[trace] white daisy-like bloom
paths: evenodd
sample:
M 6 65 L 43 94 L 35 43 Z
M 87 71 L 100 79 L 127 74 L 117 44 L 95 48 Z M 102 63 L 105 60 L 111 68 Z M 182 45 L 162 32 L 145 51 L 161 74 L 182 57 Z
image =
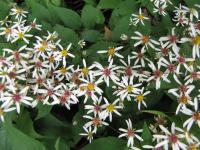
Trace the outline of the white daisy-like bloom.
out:
M 176 58 L 173 58 L 175 62 L 179 63 L 178 64 L 176 68 L 176 72 L 177 74 L 181 74 L 180 70 L 181 68 L 182 65 L 186 70 L 188 70 L 189 72 L 190 68 L 189 70 L 189 65 L 186 63 L 190 62 L 194 62 L 194 59 L 192 58 L 186 58 L 186 57 L 179 54 L 178 54 L 174 57 Z
M 109 121 L 112 122 L 112 114 L 114 113 L 118 115 L 118 116 L 122 116 L 121 115 L 118 111 L 118 109 L 122 109 L 122 107 L 116 104 L 120 103 L 119 102 L 119 99 L 116 99 L 114 102 L 110 103 L 108 101 L 105 97 L 103 98 L 106 104 L 102 105 L 102 109 L 106 109 L 102 111 L 101 114 L 100 113 L 102 119 L 104 120 L 108 117 L 109 117 Z
M 94 65 L 92 65 L 88 67 L 87 66 L 85 59 L 83 59 L 83 66 L 81 70 L 81 74 L 82 78 L 86 78 L 85 77 L 88 79 L 89 74 L 94 72 L 93 71 L 92 69 L 96 66 Z
M 131 101 L 132 94 L 140 94 L 138 93 L 142 90 L 138 88 L 141 86 L 141 83 L 135 84 L 133 82 L 134 77 L 132 75 L 130 78 L 126 77 L 122 77 L 122 81 L 120 82 L 115 83 L 119 86 L 117 90 L 112 94 L 119 96 L 120 96 L 120 97 L 123 101 L 126 97 L 128 101 Z
M 131 63 L 131 58 L 128 54 L 128 62 L 127 64 L 124 60 L 120 59 L 120 62 L 125 66 L 120 66 L 121 69 L 119 70 L 117 70 L 117 72 L 121 73 L 125 76 L 128 77 L 135 76 L 133 77 L 138 77 L 139 73 L 138 75 L 138 70 L 141 66 L 140 65 L 136 65 L 132 66 Z
M 192 51 L 192 56 L 194 60 L 196 57 L 196 55 L 199 59 L 200 55 L 200 36 L 197 32 L 195 28 L 193 23 L 190 23 L 190 28 L 188 28 L 192 31 L 188 33 L 190 34 L 190 38 L 182 38 L 181 41 L 183 43 L 187 42 L 191 42 L 193 46 Z
M 119 128 L 119 132 L 120 131 L 123 133 L 119 135 L 119 138 L 126 137 L 127 137 L 128 140 L 127 145 L 129 147 L 133 147 L 134 143 L 134 140 L 135 138 L 139 140 L 139 141 L 143 141 L 143 139 L 137 134 L 140 133 L 144 130 L 141 129 L 137 130 L 132 127 L 132 123 L 130 119 L 128 119 L 127 121 L 126 119 L 127 129 Z
M 190 18 L 190 22 L 193 22 L 194 18 L 194 17 L 198 20 L 199 19 L 199 15 L 198 11 L 194 8 L 189 8 L 185 6 L 182 6 L 183 10 L 187 13 L 188 13 L 190 17 L 188 18 Z
M 38 76 L 42 76 L 44 73 L 45 75 L 49 67 L 49 65 L 48 61 L 43 61 L 37 58 L 38 57 L 33 57 L 33 60 L 30 60 L 29 63 L 34 63 L 31 67 L 32 76 L 33 78 L 37 78 Z
M 200 78 L 200 66 L 197 66 L 198 70 L 195 70 L 196 66 L 195 68 L 192 64 L 190 67 L 189 65 L 189 69 L 190 69 L 187 76 L 186 75 L 184 79 L 186 82 L 186 84 L 193 83 L 194 81 L 198 81 Z
M 162 147 L 165 149 L 163 150 L 170 150 L 168 149 L 172 148 L 172 150 L 187 150 L 187 145 L 181 141 L 181 140 L 185 138 L 184 132 L 185 131 L 180 128 L 176 127 L 174 121 L 171 126 L 171 131 L 170 131 L 165 127 L 163 125 L 159 125 L 160 129 L 164 132 L 164 135 L 161 135 L 157 134 L 153 135 L 154 138 L 159 140 L 160 142 L 159 141 L 155 147 L 157 148 Z
M 91 73 L 89 74 L 89 78 L 88 80 L 81 78 L 78 79 L 81 80 L 83 82 L 80 86 L 79 85 L 80 89 L 77 96 L 79 97 L 80 96 L 85 95 L 84 103 L 86 103 L 86 102 L 88 98 L 89 97 L 90 97 L 94 100 L 97 100 L 98 99 L 96 95 L 94 94 L 99 93 L 97 94 L 102 95 L 103 92 L 102 89 L 101 89 L 97 86 L 104 81 L 103 80 L 99 80 L 95 81 L 94 75 Z
M 72 43 L 70 43 L 65 50 L 65 48 L 63 48 L 59 43 L 58 45 L 61 50 L 62 51 L 57 52 L 59 53 L 58 56 L 58 60 L 60 60 L 61 59 L 64 66 L 66 66 L 66 60 L 69 56 L 70 57 L 74 58 L 75 56 L 69 52 L 70 49 L 72 45 Z
M 85 124 L 84 127 L 89 128 L 90 126 L 94 127 L 95 134 L 97 132 L 97 128 L 100 127 L 102 127 L 104 124 L 104 126 L 108 126 L 109 124 L 107 122 L 103 121 L 103 119 L 99 117 L 92 117 L 88 115 L 84 115 L 83 118 L 89 119 L 90 121 Z
M 143 87 L 140 92 L 139 94 L 133 94 L 133 95 L 135 98 L 134 102 L 135 100 L 138 104 L 138 110 L 142 109 L 141 108 L 141 104 L 143 104 L 146 108 L 147 106 L 145 100 L 147 95 L 151 92 L 149 91 L 145 91 L 144 93 L 144 87 Z
M 170 46 L 169 49 L 171 47 L 174 53 L 177 54 L 179 53 L 179 47 L 177 45 L 178 41 L 179 42 L 175 33 L 175 28 L 172 28 L 171 33 L 172 34 L 164 37 L 160 37 L 159 40 L 161 42 L 165 42 L 165 44 L 163 46 L 165 47 L 169 45 Z
M 139 12 L 138 14 L 132 14 L 130 18 L 130 25 L 137 25 L 138 23 L 142 23 L 142 25 L 146 25 L 144 24 L 144 20 L 148 20 L 149 18 L 144 15 L 144 13 L 143 13 L 141 8 L 140 7 Z
M 55 102 L 59 102 L 58 96 L 59 96 L 58 90 L 61 89 L 62 85 L 61 84 L 56 86 L 55 85 L 53 79 L 47 79 L 45 83 L 44 84 L 45 89 L 39 89 L 38 88 L 37 93 L 42 94 L 46 94 L 46 98 L 44 99 L 43 104 L 49 104 L 53 103 L 54 104 Z
M 3 83 L 4 82 L 6 81 L 7 82 L 13 83 L 16 79 L 19 80 L 25 81 L 26 80 L 25 75 L 26 70 L 27 72 L 26 68 L 19 67 L 21 68 L 17 69 L 16 68 L 13 64 L 12 66 L 5 67 L 1 66 L 3 67 L 0 66 L 0 77 Z
M 174 76 L 176 83 L 180 84 L 179 85 L 179 87 L 177 88 L 172 88 L 168 90 L 168 93 L 172 94 L 177 97 L 181 96 L 180 95 L 180 94 L 185 95 L 190 95 L 193 90 L 194 90 L 195 86 L 190 84 L 188 83 L 190 82 L 185 83 L 181 83 L 177 77 L 178 76 Z
M 31 103 L 33 100 L 34 99 L 28 96 L 27 95 L 29 87 L 27 86 L 22 89 L 12 88 L 10 92 L 6 92 L 3 96 L 3 97 L 0 98 L 1 101 L 3 101 L 2 107 L 8 107 L 13 104 L 17 105 L 16 106 L 17 113 L 20 113 L 20 106 L 23 102 L 23 104 L 31 106 L 33 104 Z
M 19 19 L 23 17 L 25 18 L 27 13 L 29 13 L 21 8 L 19 8 L 15 6 L 11 9 L 10 15 L 15 16 L 15 19 Z
M 61 86 L 57 93 L 58 97 L 58 100 L 60 101 L 56 101 L 56 100 L 51 103 L 51 105 L 60 104 L 66 106 L 66 108 L 70 110 L 70 105 L 73 104 L 77 104 L 79 101 L 76 95 L 77 93 L 77 91 L 73 89 L 75 87 L 61 83 L 62 87 Z
M 188 19 L 185 13 L 176 13 L 173 19 L 172 17 L 172 19 L 175 23 L 176 21 L 176 26 L 182 25 L 181 26 L 183 27 L 187 25 L 188 25 L 189 21 L 189 17 Z
M 140 32 L 136 31 L 137 32 L 133 32 L 138 36 L 132 36 L 131 39 L 139 41 L 135 43 L 134 46 L 135 47 L 140 46 L 138 45 L 143 45 L 142 49 L 146 48 L 147 50 L 149 45 L 152 49 L 155 49 L 154 43 L 156 45 L 160 45 L 160 43 L 155 40 L 151 39 L 152 38 L 148 35 L 142 35 Z
M 158 65 L 157 69 L 153 62 L 150 62 L 148 65 L 151 69 L 153 73 L 152 76 L 147 79 L 147 82 L 149 82 L 153 80 L 157 81 L 156 82 L 156 89 L 159 89 L 161 85 L 161 80 L 165 81 L 166 82 L 170 83 L 170 81 L 168 78 L 167 80 L 168 74 L 164 74 L 160 69 L 161 68 L 161 64 L 159 62 Z
M 95 102 L 94 100 L 92 105 L 84 105 L 84 109 L 88 110 L 87 111 L 87 114 L 89 114 L 93 113 L 96 118 L 97 116 L 100 117 L 102 116 L 100 116 L 103 108 L 102 107 L 102 103 L 101 105 L 102 100 L 102 96 L 99 97 L 101 98 L 98 98 Z
M 9 20 L 9 16 L 7 16 L 2 20 L 0 20 L 0 25 L 2 26 L 6 25 L 4 26 L 8 27 L 8 25 L 12 23 L 12 22 L 13 21 Z
M 8 112 L 10 112 L 16 109 L 16 107 L 11 107 L 11 105 L 9 104 L 5 105 L 1 105 L 0 108 L 0 118 L 3 123 L 5 119 L 4 118 L 5 114 Z
M 161 57 L 159 60 L 159 64 L 167 69 L 166 70 L 164 73 L 167 74 L 173 74 L 173 76 L 176 76 L 175 79 L 177 78 L 176 67 L 175 62 L 174 64 L 175 60 L 176 59 L 172 59 L 174 58 L 170 55 L 168 57 L 169 59 L 164 58 L 166 57 Z
M 135 59 L 134 66 L 137 65 L 142 65 L 140 66 L 145 67 L 146 64 L 145 61 L 147 62 L 151 61 L 145 56 L 146 50 L 144 49 L 142 49 L 141 52 L 136 52 L 134 51 L 132 52 L 133 56 L 131 56 L 131 59 Z
M 42 30 L 41 27 L 43 26 L 36 23 L 36 18 L 35 18 L 28 27 L 29 27 L 28 32 L 33 29 L 35 29 L 41 31 Z
M 0 35 L 5 35 L 5 37 L 7 40 L 8 43 L 10 41 L 13 40 L 14 32 L 14 28 L 15 30 L 16 26 L 11 26 L 13 27 L 1 27 L 0 30 Z
M 83 40 L 80 40 L 78 43 L 78 44 L 81 48 L 85 48 L 84 47 L 86 44 L 87 43 Z
M 185 108 L 186 108 L 187 105 L 192 105 L 190 106 L 194 105 L 194 104 L 190 96 L 186 95 L 184 95 L 180 94 L 177 98 L 178 99 L 178 103 L 179 103 L 176 110 L 175 114 L 177 115 L 180 111 L 180 109 Z
M 78 135 L 85 136 L 86 136 L 88 141 L 89 141 L 90 144 L 93 139 L 93 134 L 95 134 L 95 130 L 93 128 L 93 131 L 91 126 L 88 128 L 87 128 L 83 126 L 83 128 L 85 132 L 86 133 L 81 133 Z
M 109 61 L 111 61 L 112 58 L 116 56 L 116 57 L 123 58 L 125 58 L 120 54 L 117 52 L 123 48 L 123 46 L 118 46 L 120 47 L 111 47 L 107 49 L 109 50 L 103 50 L 97 51 L 97 53 L 102 54 L 107 53 L 109 57 L 108 60 Z
M 167 15 L 166 11 L 167 5 L 167 3 L 162 4 L 160 7 L 160 5 L 156 5 L 156 9 L 155 7 L 153 11 L 154 13 L 158 13 L 158 14 L 163 16 Z
M 55 75 L 55 76 L 59 81 L 63 81 L 61 80 L 65 79 L 69 80 L 71 77 L 72 72 L 71 74 L 71 72 L 73 67 L 75 66 L 73 65 L 66 66 L 66 64 L 64 65 L 63 63 L 63 66 L 59 68 L 59 69 L 54 71 Z
M 188 132 L 189 131 L 193 125 L 194 123 L 198 125 L 199 129 L 200 127 L 200 115 L 199 106 L 198 106 L 199 104 L 197 99 L 195 96 L 194 101 L 194 111 L 188 108 L 184 107 L 180 110 L 182 113 L 186 115 L 191 116 L 190 118 L 186 120 L 183 124 L 183 127 L 187 127 Z
M 101 80 L 103 79 L 107 86 L 108 88 L 110 84 L 110 80 L 111 80 L 115 83 L 119 81 L 120 80 L 117 75 L 117 70 L 121 67 L 114 65 L 113 64 L 113 59 L 111 59 L 108 66 L 107 67 L 103 67 L 100 63 L 96 62 L 94 62 L 94 66 L 99 69 L 94 72 L 94 76 L 99 76 L 101 77 L 97 80 Z
M 162 42 L 160 42 L 160 48 L 156 48 L 155 50 L 156 52 L 156 56 L 157 58 L 164 57 L 171 55 L 172 55 L 171 48 L 170 50 L 170 45 L 166 45 Z
M 32 37 L 34 35 L 28 34 L 27 35 L 28 29 L 28 27 L 24 27 L 22 28 L 18 27 L 18 28 L 13 30 L 13 40 L 10 42 L 13 43 L 19 40 L 23 40 L 26 44 L 29 44 L 29 42 L 28 38 Z

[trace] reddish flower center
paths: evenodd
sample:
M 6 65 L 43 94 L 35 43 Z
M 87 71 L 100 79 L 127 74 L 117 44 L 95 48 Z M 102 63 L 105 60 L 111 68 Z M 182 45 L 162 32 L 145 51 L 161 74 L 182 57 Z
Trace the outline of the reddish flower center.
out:
M 163 48 L 161 49 L 164 56 L 168 55 L 169 51 L 169 49 L 167 48 Z
M 36 28 L 36 23 L 32 23 L 31 26 L 32 28 Z
M 134 131 L 130 129 L 128 129 L 127 133 L 128 137 L 130 137 L 134 136 Z
M 52 96 L 53 94 L 53 90 L 52 89 L 48 89 L 47 94 L 48 96 Z
M 101 121 L 97 118 L 93 118 L 92 121 L 93 125 L 96 126 L 100 125 L 101 123 Z
M 103 70 L 103 74 L 106 76 L 110 76 L 111 72 L 110 69 L 107 68 Z
M 197 72 L 192 72 L 191 74 L 191 78 L 194 78 L 192 79 L 197 80 L 199 75 Z
M 43 85 L 41 84 L 45 81 L 41 78 L 38 78 L 36 82 L 38 83 L 36 84 Z
M 177 38 L 176 37 L 175 35 L 171 35 L 169 38 L 169 41 L 172 43 L 176 43 Z
M 143 59 L 144 55 L 143 53 L 139 52 L 137 55 L 137 56 L 139 59 Z
M 67 100 L 68 99 L 64 96 L 61 96 L 60 99 L 61 104 L 63 105 Z
M 17 51 L 15 51 L 13 55 L 14 55 L 14 59 L 17 61 L 20 61 L 20 53 Z
M 178 58 L 178 60 L 180 64 L 184 64 L 185 62 L 185 58 L 181 56 Z
M 101 107 L 99 105 L 95 105 L 97 106 L 94 106 L 94 108 L 96 112 L 100 112 L 101 111 Z
M 21 98 L 20 94 L 14 94 L 12 97 L 13 101 L 18 102 L 22 99 Z
M 16 73 L 13 71 L 12 71 L 7 75 L 12 79 L 14 79 L 16 77 Z
M 35 63 L 36 68 L 41 68 L 42 67 L 42 63 L 43 62 L 39 61 Z
M 195 112 L 193 115 L 193 119 L 197 121 L 200 121 L 200 113 L 199 112 Z
M 175 66 L 173 64 L 169 64 L 168 67 L 168 69 L 172 74 L 175 70 Z
M 64 94 L 67 98 L 68 97 L 72 94 L 71 93 L 69 90 L 65 90 Z
M 161 71 L 160 70 L 156 70 L 155 72 L 154 70 L 154 77 L 156 78 L 160 78 L 161 76 Z
M 125 69 L 125 74 L 128 76 L 132 76 L 132 67 L 131 66 L 127 66 L 126 71 Z
M 177 136 L 175 134 L 171 134 L 173 135 L 169 136 L 169 141 L 172 143 L 176 143 L 178 140 Z
M 145 44 L 149 42 L 150 38 L 149 36 L 143 36 L 142 39 L 143 43 Z
M 186 85 L 181 85 L 180 87 L 180 91 L 183 93 L 187 92 L 188 88 Z
M 0 84 L 0 92 L 4 90 L 5 88 L 5 84 L 1 83 Z

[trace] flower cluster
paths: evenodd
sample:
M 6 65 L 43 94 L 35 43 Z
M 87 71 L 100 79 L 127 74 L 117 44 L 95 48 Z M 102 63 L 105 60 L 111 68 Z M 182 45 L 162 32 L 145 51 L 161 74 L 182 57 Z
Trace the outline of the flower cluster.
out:
M 83 101 L 84 107 L 86 114 L 82 117 L 87 121 L 83 127 L 86 133 L 80 133 L 84 136 L 91 142 L 95 133 L 103 126 L 108 126 L 112 121 L 114 116 L 118 117 L 122 115 L 121 111 L 125 109 L 123 105 L 126 100 L 135 103 L 138 107 L 138 111 L 147 107 L 148 96 L 152 94 L 152 87 L 158 90 L 162 90 L 166 84 L 170 84 L 177 83 L 176 86 L 171 86 L 166 92 L 177 100 L 176 115 L 183 114 L 189 117 L 183 124 L 183 128 L 177 127 L 172 122 L 171 131 L 160 122 L 155 126 L 151 127 L 153 134 L 153 141 L 156 146 L 144 145 L 144 148 L 154 149 L 163 148 L 166 150 L 170 147 L 174 150 L 184 149 L 183 150 L 199 147 L 199 140 L 189 132 L 193 126 L 200 128 L 200 114 L 199 109 L 200 91 L 195 88 L 200 78 L 200 67 L 196 61 L 200 56 L 200 37 L 198 17 L 198 10 L 180 5 L 180 7 L 175 9 L 175 17 L 174 21 L 177 22 L 177 26 L 181 25 L 186 27 L 184 37 L 178 37 L 175 27 L 171 29 L 171 34 L 156 39 L 152 36 L 136 31 L 130 38 L 134 43 L 132 53 L 125 57 L 123 54 L 123 46 L 109 47 L 104 50 L 100 50 L 96 53 L 103 55 L 106 54 L 107 59 L 105 64 L 98 62 L 94 62 L 90 65 L 87 64 L 87 60 L 83 58 L 82 64 L 75 66 L 71 64 L 72 60 L 75 56 L 73 53 L 73 46 L 70 42 L 67 45 L 63 44 L 57 33 L 47 31 L 46 35 L 39 36 L 34 34 L 43 29 L 41 25 L 37 25 L 36 20 L 30 23 L 27 20 L 27 12 L 16 6 L 12 8 L 10 13 L 4 20 L 0 21 L 0 35 L 4 37 L 8 42 L 13 44 L 12 48 L 7 47 L 3 49 L 3 54 L 0 58 L 0 117 L 3 122 L 6 111 L 7 112 L 16 110 L 19 114 L 21 107 L 25 106 L 36 107 L 40 102 L 44 105 L 60 105 L 65 106 L 68 110 L 73 105 Z M 142 142 L 143 140 L 140 135 L 143 129 L 135 129 L 130 119 L 126 120 L 127 129 L 119 128 L 120 133 L 119 138 L 124 137 L 128 139 L 127 146 L 133 149 L 140 149 L 134 146 L 134 141 L 137 140 Z M 166 14 L 164 10 L 167 4 L 172 2 L 165 0 L 153 0 L 158 12 L 163 15 Z M 141 8 L 138 15 L 132 15 L 131 24 L 137 25 L 140 21 L 144 25 L 143 21 L 149 18 L 144 16 Z M 113 90 L 112 98 L 105 97 L 105 88 L 109 88 Z M 185 44 L 192 46 L 187 49 L 187 53 L 182 49 Z M 150 54 L 152 51 L 156 54 L 156 58 L 151 59 Z M 80 45 L 86 45 L 82 40 Z

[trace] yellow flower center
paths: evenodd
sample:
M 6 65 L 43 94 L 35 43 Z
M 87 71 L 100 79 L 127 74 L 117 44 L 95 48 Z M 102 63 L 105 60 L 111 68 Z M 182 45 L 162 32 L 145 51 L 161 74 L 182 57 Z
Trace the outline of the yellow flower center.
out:
M 114 105 L 110 104 L 107 106 L 107 110 L 110 112 L 113 112 L 114 110 Z
M 84 67 L 82 70 L 82 73 L 85 75 L 87 75 L 89 71 L 88 68 Z
M 133 86 L 132 85 L 128 85 L 127 88 L 128 93 L 131 93 L 133 89 Z
M 16 11 L 17 14 L 21 14 L 23 10 L 19 8 L 17 8 Z
M 68 56 L 68 50 L 64 49 L 61 51 L 61 56 L 64 57 Z
M 196 45 L 200 46 L 200 36 L 198 35 L 192 39 L 193 44 Z
M 0 108 L 0 116 L 3 116 L 4 114 L 4 112 L 2 108 Z
M 24 34 L 21 32 L 18 33 L 18 38 L 20 39 L 24 38 Z
M 93 137 L 93 134 L 90 130 L 88 133 L 88 137 L 91 138 Z
M 145 44 L 149 42 L 150 38 L 149 36 L 143 36 L 142 38 L 142 42 Z
M 179 102 L 185 104 L 189 103 L 188 102 L 188 97 L 186 96 L 182 96 L 179 98 Z
M 83 91 L 88 87 L 84 86 L 81 86 L 79 87 L 81 91 Z
M 95 83 L 88 83 L 87 88 L 89 91 L 93 91 L 95 87 L 94 84 Z
M 140 20 L 144 20 L 144 16 L 145 15 L 141 14 L 139 15 L 138 16 L 139 21 Z
M 108 51 L 108 55 L 110 56 L 114 56 L 115 54 L 115 48 L 109 48 Z
M 6 34 L 12 33 L 11 32 L 11 28 L 6 28 L 5 30 Z
M 61 69 L 60 67 L 60 72 L 61 74 L 65 74 L 67 72 L 67 68 L 63 67 Z
M 198 150 L 197 146 L 193 145 L 190 145 L 188 148 L 188 150 Z
M 44 52 L 46 50 L 46 46 L 45 45 L 41 45 L 38 50 L 41 52 Z
M 140 102 L 144 100 L 144 96 L 141 94 L 136 97 L 136 98 L 138 102 Z

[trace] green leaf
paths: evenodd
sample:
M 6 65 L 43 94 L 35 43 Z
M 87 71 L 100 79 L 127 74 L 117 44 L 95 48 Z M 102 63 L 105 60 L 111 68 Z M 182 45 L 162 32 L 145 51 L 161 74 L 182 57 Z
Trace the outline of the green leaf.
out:
M 31 8 L 31 14 L 39 20 L 41 20 L 51 22 L 54 20 L 52 19 L 50 14 L 47 8 L 42 5 L 34 0 L 27 0 L 25 1 L 27 5 Z
M 56 25 L 54 28 L 55 31 L 58 32 L 58 33 L 60 36 L 62 40 L 62 42 L 68 43 L 72 43 L 77 44 L 79 40 L 78 36 L 75 31 L 69 28 L 64 27 L 60 25 Z
M 3 150 L 13 150 L 12 147 L 11 142 L 10 144 L 10 140 L 7 135 L 5 130 L 1 127 L 0 130 L 0 140 L 1 138 L 0 143 L 0 149 Z
M 85 5 L 82 11 L 81 18 L 82 21 L 84 26 L 87 28 L 92 28 L 97 24 L 103 24 L 105 20 L 103 15 L 101 11 L 97 8 L 94 7 L 90 5 Z
M 81 150 L 92 150 L 96 149 L 103 150 L 124 150 L 126 147 L 126 142 L 124 140 L 114 137 L 106 137 L 104 138 L 100 138 L 95 140 L 91 143 L 82 148 Z
M 56 6 L 60 6 L 62 2 L 61 0 L 51 0 L 52 4 L 54 4 Z
M 101 9 L 111 9 L 115 8 L 118 4 L 122 2 L 122 0 L 100 0 L 100 2 L 99 2 L 97 7 Z
M 16 150 L 16 148 L 22 150 L 46 150 L 46 149 L 43 144 L 33 138 L 30 137 L 25 134 L 17 129 L 12 125 L 8 123 L 5 122 L 3 125 L 3 132 L 5 132 L 6 138 L 9 139 L 9 143 L 11 144 L 12 150 Z
M 23 112 L 16 120 L 16 126 L 19 130 L 23 132 L 29 136 L 33 137 L 34 138 L 41 138 L 42 136 L 38 134 L 35 130 L 33 125 L 33 121 L 31 120 L 30 115 L 27 111 L 23 111 Z
M 66 27 L 69 27 L 73 29 L 79 29 L 81 26 L 81 19 L 79 15 L 74 11 L 66 8 L 57 7 L 50 4 L 49 7 L 49 9 L 53 9 L 52 10 L 55 14 L 61 21 Z
M 102 34 L 95 30 L 87 30 L 83 32 L 82 35 L 82 39 L 86 40 L 84 41 L 95 42 L 103 38 Z
M 37 120 L 41 118 L 44 117 L 49 114 L 52 108 L 53 107 L 48 105 L 44 105 L 40 103 L 37 105 L 38 112 L 37 115 L 38 116 L 34 119 Z
M 67 146 L 65 142 L 64 144 L 64 141 L 59 137 L 58 137 L 55 144 L 55 150 L 70 150 L 70 147 L 69 149 L 68 144 Z
M 84 0 L 86 4 L 89 4 L 94 6 L 95 4 L 96 6 L 96 0 Z
M 8 14 L 9 10 L 8 4 L 4 1 L 1 0 L 0 3 L 0 20 L 4 19 Z
M 159 115 L 165 117 L 169 118 L 168 117 L 165 113 L 164 113 L 160 111 L 152 110 L 142 110 L 141 112 L 147 113 L 155 115 Z
M 142 135 L 142 139 L 144 140 L 142 143 L 142 145 L 151 145 L 152 143 L 152 135 L 148 127 L 146 122 L 144 122 Z

